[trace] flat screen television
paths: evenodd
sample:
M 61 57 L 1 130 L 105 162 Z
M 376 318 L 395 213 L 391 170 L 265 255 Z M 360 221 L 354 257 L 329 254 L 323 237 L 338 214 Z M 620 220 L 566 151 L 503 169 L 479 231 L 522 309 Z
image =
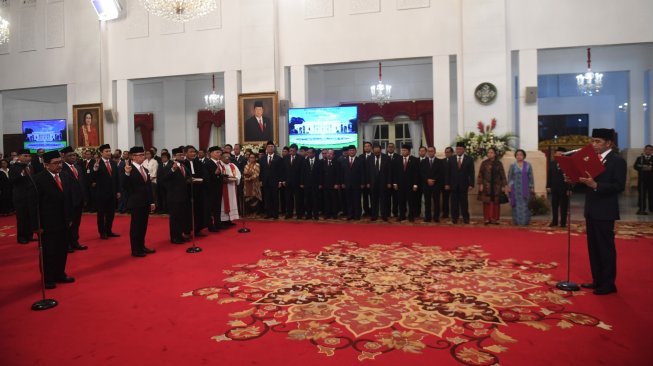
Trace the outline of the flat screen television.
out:
M 358 146 L 358 131 L 357 110 L 357 106 L 342 106 L 340 107 L 296 108 L 290 108 L 288 112 L 289 128 L 289 144 L 296 144 L 300 146 L 312 147 L 318 149 L 330 148 L 337 149 L 351 145 Z
M 22 129 L 24 137 L 23 145 L 25 149 L 29 149 L 31 153 L 36 153 L 38 149 L 43 149 L 47 151 L 61 149 L 67 146 L 67 127 L 65 119 L 56 119 L 52 120 L 40 120 L 22 121 Z

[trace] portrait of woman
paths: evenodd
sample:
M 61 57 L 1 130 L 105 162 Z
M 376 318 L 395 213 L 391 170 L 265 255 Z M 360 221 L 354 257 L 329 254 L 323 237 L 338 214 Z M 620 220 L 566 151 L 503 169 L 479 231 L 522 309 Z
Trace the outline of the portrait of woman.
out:
M 83 118 L 83 122 L 81 128 L 79 136 L 79 146 L 99 146 L 98 131 L 97 127 L 93 123 L 93 116 L 91 112 L 85 112 Z
M 74 128 L 76 132 L 76 147 L 95 147 L 100 145 L 103 139 L 102 137 L 103 115 L 102 104 L 90 104 L 86 105 L 79 105 L 73 106 Z

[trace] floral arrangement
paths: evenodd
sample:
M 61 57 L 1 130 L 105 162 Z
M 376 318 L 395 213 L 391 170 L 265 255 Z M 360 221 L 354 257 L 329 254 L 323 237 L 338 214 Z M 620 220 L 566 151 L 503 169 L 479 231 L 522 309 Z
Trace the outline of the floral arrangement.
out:
M 477 125 L 478 133 L 474 132 L 469 132 L 462 136 L 457 136 L 455 143 L 464 142 L 467 153 L 474 159 L 486 157 L 488 148 L 495 148 L 498 158 L 502 157 L 507 151 L 511 151 L 513 147 L 512 145 L 515 135 L 511 133 L 506 133 L 502 135 L 498 135 L 494 133 L 497 123 L 496 119 L 493 118 L 490 124 L 486 125 L 480 120 Z
M 255 153 L 258 153 L 261 149 L 265 150 L 266 146 L 265 142 L 260 144 L 245 144 L 241 145 L 241 150 L 244 152 L 250 150 Z
M 74 151 L 78 156 L 83 157 L 83 153 L 86 151 L 90 151 L 92 155 L 94 155 L 98 152 L 98 148 L 96 147 L 77 147 Z

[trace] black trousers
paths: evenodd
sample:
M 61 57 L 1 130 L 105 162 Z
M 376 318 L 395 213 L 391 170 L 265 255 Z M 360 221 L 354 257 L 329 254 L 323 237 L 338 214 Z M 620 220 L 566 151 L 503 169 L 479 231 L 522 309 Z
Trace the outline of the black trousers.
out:
M 347 203 L 347 214 L 348 218 L 355 219 L 360 219 L 361 215 L 361 191 L 360 187 L 354 187 L 346 186 L 345 192 Z
M 392 213 L 392 216 L 397 217 L 398 215 L 399 200 L 398 191 L 394 190 L 395 189 L 390 189 L 388 193 L 388 198 L 386 204 L 388 211 Z
M 325 217 L 336 217 L 339 211 L 339 190 L 332 188 L 325 188 L 323 191 L 323 205 L 324 207 L 323 212 Z
M 305 186 L 303 190 L 304 202 L 304 208 L 306 216 L 315 218 L 319 217 L 319 197 L 320 189 L 316 186 L 309 187 Z
M 149 218 L 150 206 L 130 208 L 130 214 L 131 218 L 130 225 L 130 235 L 131 253 L 144 253 L 145 243 L 145 237 Z
M 79 227 L 80 227 L 83 208 L 82 206 L 72 207 L 72 223 L 68 230 L 68 245 L 71 246 L 79 245 Z
M 417 202 L 417 192 L 413 191 L 411 187 L 402 187 L 400 186 L 398 191 L 398 213 L 399 219 L 406 219 L 406 213 L 408 213 L 408 218 L 412 219 L 416 216 L 418 209 Z
M 432 218 L 439 221 L 440 213 L 440 201 L 441 189 L 436 185 L 432 186 L 425 186 L 423 189 L 424 202 L 425 207 L 424 216 L 425 220 L 431 220 Z
M 378 218 L 380 210 L 381 219 L 385 219 L 389 217 L 389 207 L 387 202 L 389 197 L 388 192 L 389 192 L 387 186 L 379 183 L 370 186 L 371 200 L 370 217 L 374 219 Z
M 263 188 L 263 195 L 264 207 L 266 215 L 271 217 L 278 218 L 279 212 L 279 189 L 277 185 L 268 185 L 264 184 L 262 188 Z
M 414 213 L 416 218 L 421 216 L 422 200 L 422 199 L 424 195 L 423 188 L 419 187 L 417 191 L 414 195 L 415 195 L 415 211 Z
M 189 214 L 190 211 L 188 202 L 168 202 L 169 222 L 170 240 L 178 240 L 182 239 L 182 233 L 190 234 L 191 228 L 191 218 Z
M 569 202 L 569 197 L 567 196 L 567 192 L 552 192 L 551 204 L 552 206 L 552 224 L 557 225 L 559 223 L 562 225 L 566 225 L 567 221 Z
M 442 189 L 441 192 L 442 198 L 441 196 L 442 208 L 442 217 L 445 218 L 449 217 L 450 211 L 449 206 L 450 208 L 450 191 Z
M 32 238 L 34 230 L 37 229 L 38 224 L 36 206 L 29 201 L 26 202 L 21 200 L 17 202 L 14 199 L 14 204 L 17 226 L 17 240 L 28 240 Z
M 56 230 L 44 230 L 42 234 L 43 256 L 44 278 L 46 282 L 54 282 L 59 279 L 66 277 L 65 268 L 67 259 L 68 241 L 67 230 L 63 227 Z
M 277 213 L 274 214 L 274 217 L 278 217 L 278 213 L 279 211 L 283 213 L 287 212 L 286 211 L 286 189 L 287 188 L 283 187 L 281 188 L 277 188 L 276 191 L 276 201 Z
M 286 215 L 291 216 L 293 215 L 293 209 L 295 214 L 299 217 L 303 216 L 304 212 L 303 203 L 303 189 L 296 185 L 289 185 L 285 187 L 285 201 Z
M 452 220 L 458 220 L 461 214 L 464 221 L 469 221 L 470 217 L 468 205 L 468 190 L 461 188 L 456 188 L 450 192 L 451 204 L 451 216 Z
M 362 207 L 363 213 L 366 217 L 370 215 L 371 205 L 371 188 L 364 187 L 361 191 L 362 197 Z
M 638 192 L 639 194 L 638 199 L 638 203 L 639 211 L 646 211 L 648 206 L 649 211 L 653 212 L 653 176 L 650 172 L 645 176 L 641 176 L 638 181 Z M 641 171 L 639 175 L 643 175 Z
M 96 202 L 97 208 L 97 221 L 98 231 L 100 235 L 112 233 L 112 225 L 114 220 L 116 205 L 116 201 L 113 195 L 110 197 L 104 197 L 101 201 L 99 197 Z
M 588 250 L 593 283 L 599 288 L 604 289 L 614 289 L 616 277 L 616 251 L 614 237 L 614 220 L 597 220 L 586 218 Z

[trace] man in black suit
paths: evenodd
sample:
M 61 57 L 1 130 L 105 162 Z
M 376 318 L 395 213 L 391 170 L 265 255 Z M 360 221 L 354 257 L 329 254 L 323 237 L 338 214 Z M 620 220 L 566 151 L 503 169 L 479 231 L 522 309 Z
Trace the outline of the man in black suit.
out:
M 646 145 L 643 152 L 636 160 L 634 167 L 638 172 L 638 208 L 637 215 L 648 215 L 647 210 L 647 205 L 649 211 L 653 212 L 653 145 Z
M 173 162 L 170 155 L 167 150 L 163 149 L 166 151 L 162 151 L 160 159 L 161 161 L 158 166 L 157 175 L 157 180 L 159 184 L 156 185 L 158 203 L 157 208 L 157 212 L 164 214 L 168 212 L 166 185 L 160 181 L 161 174 L 165 171 L 170 170 Z
M 334 219 L 337 217 L 339 204 L 338 205 L 341 176 L 340 175 L 340 164 L 334 159 L 335 151 L 332 149 L 328 149 L 325 159 L 320 160 L 322 174 L 323 198 L 324 215 L 325 219 Z
M 185 147 L 185 153 L 186 159 L 184 160 L 186 171 L 191 173 L 192 179 L 192 186 L 193 210 L 192 214 L 194 215 L 194 233 L 195 237 L 207 236 L 200 231 L 206 227 L 205 219 L 204 202 L 205 189 L 204 184 L 206 176 L 206 172 L 203 165 L 197 157 L 197 151 L 194 146 L 190 145 Z
M 300 187 L 303 191 L 304 199 L 304 206 L 306 214 L 305 219 L 308 220 L 310 219 L 319 220 L 319 192 L 323 189 L 322 180 L 322 166 L 315 154 L 315 149 L 311 148 L 308 148 L 302 163 L 300 179 Z
M 43 171 L 35 176 L 35 182 L 38 192 L 40 215 L 41 242 L 43 250 L 43 264 L 45 288 L 52 289 L 56 287 L 56 283 L 72 283 L 76 279 L 67 275 L 65 270 L 68 248 L 68 229 L 72 223 L 72 213 L 71 209 L 72 195 L 67 183 L 60 176 L 62 161 L 59 151 L 55 150 L 43 154 L 45 166 Z
M 474 160 L 469 156 L 465 154 L 465 144 L 460 142 L 456 144 L 456 155 L 451 158 L 446 168 L 445 189 L 450 191 L 451 203 L 451 217 L 454 224 L 458 223 L 459 216 L 462 215 L 465 224 L 469 224 L 470 218 L 468 203 L 468 193 L 473 189 L 474 183 Z
M 126 159 L 124 169 L 125 178 L 123 181 L 123 186 L 128 195 L 126 206 L 130 211 L 131 220 L 130 223 L 130 233 L 131 255 L 135 257 L 144 257 L 148 254 L 153 254 L 156 250 L 145 247 L 145 239 L 148 223 L 150 213 L 155 211 L 156 207 L 153 200 L 152 187 L 149 171 L 142 165 L 145 159 L 145 152 L 143 146 L 137 146 L 130 148 L 131 162 Z
M 263 101 L 255 101 L 254 106 L 254 115 L 253 115 L 245 121 L 244 141 L 267 141 L 273 139 L 273 126 L 270 118 L 264 115 Z
M 98 150 L 101 154 L 101 159 L 95 162 L 90 174 L 92 182 L 95 183 L 95 201 L 97 208 L 97 223 L 98 229 L 101 239 L 106 240 L 110 237 L 116 237 L 120 236 L 112 231 L 112 226 L 114 218 L 116 206 L 116 199 L 120 199 L 119 174 L 116 163 L 111 159 L 112 155 L 110 146 L 107 144 L 100 146 Z
M 416 217 L 421 217 L 421 210 L 423 195 L 423 188 L 421 178 L 418 185 L 418 190 L 416 194 L 416 206 L 417 204 L 416 213 Z M 421 145 L 418 150 L 418 165 L 421 169 L 422 162 L 426 159 L 427 153 L 427 147 Z
M 45 165 L 44 158 L 45 150 L 43 149 L 37 149 L 37 153 L 36 154 L 32 159 L 31 166 L 32 164 L 34 174 L 37 174 L 44 170 L 45 170 Z
M 12 189 L 13 206 L 16 212 L 17 232 L 17 241 L 21 244 L 26 244 L 32 239 L 33 233 L 37 228 L 37 209 L 38 196 L 33 180 L 35 173 L 31 163 L 32 157 L 28 149 L 22 149 L 18 151 L 18 160 L 10 167 L 9 174 L 9 178 Z
M 444 188 L 444 181 L 442 182 L 441 191 L 442 215 L 442 219 L 449 218 L 450 208 L 450 191 L 445 189 Z M 445 173 L 445 180 L 446 178 L 446 170 L 453 155 L 453 147 L 446 147 L 444 152 L 445 156 L 442 162 L 442 167 Z
M 371 200 L 370 202 L 371 194 L 370 189 L 367 184 L 361 191 L 362 199 L 362 204 L 363 216 L 370 216 L 371 206 Z M 367 175 L 368 168 L 367 163 L 368 165 L 368 159 L 372 154 L 373 147 L 371 142 L 365 141 L 363 147 L 363 153 L 359 155 L 364 159 L 365 165 L 365 170 Z
M 247 163 L 247 158 L 243 152 L 240 144 L 234 144 L 232 156 L 231 161 L 238 167 L 242 174 L 244 170 L 244 168 Z
M 183 163 L 184 156 L 181 147 L 172 149 L 175 160 L 170 162 L 168 166 L 159 170 L 158 177 L 160 183 L 165 187 L 166 199 L 169 215 L 169 223 L 170 241 L 174 244 L 182 244 L 189 240 L 190 234 L 192 229 L 190 211 L 190 186 L 191 176 Z
M 289 154 L 283 158 L 284 174 L 282 183 L 285 189 L 286 211 L 285 219 L 293 218 L 293 211 L 294 209 L 298 219 L 301 219 L 304 214 L 303 209 L 303 190 L 300 186 L 301 169 L 303 164 L 303 158 L 297 154 L 297 145 L 293 144 L 289 148 Z
M 549 162 L 546 187 L 547 192 L 551 193 L 551 200 L 552 220 L 549 226 L 552 227 L 556 226 L 560 223 L 560 227 L 566 227 L 569 203 L 568 188 L 568 184 L 565 182 L 564 175 L 559 165 L 555 159 Z M 560 156 L 568 150 L 563 147 L 558 147 L 555 153 L 555 157 Z
M 614 237 L 614 221 L 620 219 L 619 210 L 618 195 L 625 190 L 627 167 L 625 160 L 612 150 L 614 146 L 615 133 L 613 129 L 593 129 L 592 134 L 592 144 L 596 153 L 600 155 L 605 170 L 593 179 L 588 174 L 588 178 L 580 178 L 580 182 L 584 184 L 589 188 L 585 196 L 585 209 L 586 227 L 589 255 L 592 277 L 592 283 L 581 284 L 583 288 L 594 289 L 593 293 L 597 295 L 605 295 L 618 291 L 615 284 L 616 276 L 616 251 Z
M 267 219 L 277 219 L 279 214 L 279 188 L 281 187 L 281 183 L 283 172 L 283 161 L 275 152 L 275 146 L 272 141 L 268 141 L 266 145 L 266 153 L 261 155 L 259 159 L 260 171 L 260 179 L 262 183 L 264 207 L 266 216 L 264 217 Z
M 348 157 L 343 161 L 342 168 L 343 173 L 342 186 L 345 192 L 346 198 L 348 220 L 360 220 L 361 216 L 361 189 L 366 185 L 365 168 L 365 162 L 361 156 L 356 156 L 356 148 L 353 144 L 348 147 Z
M 416 214 L 416 195 L 418 190 L 419 180 L 419 160 L 415 157 L 410 155 L 411 147 L 407 144 L 401 145 L 401 157 L 393 162 L 392 180 L 393 184 L 393 189 L 398 192 L 398 221 L 402 221 L 406 219 L 406 213 L 408 209 L 408 218 L 412 223 Z
M 370 209 L 370 216 L 372 221 L 377 221 L 380 212 L 383 221 L 387 221 L 389 216 L 389 207 L 387 203 L 389 196 L 388 192 L 392 187 L 392 166 L 389 157 L 381 152 L 381 144 L 375 143 L 372 149 L 374 153 L 367 158 L 366 171 L 367 178 L 366 182 L 366 186 L 369 190 L 371 194 Z
M 85 210 L 89 212 L 95 212 L 95 200 L 94 189 L 90 175 L 91 175 L 91 171 L 95 163 L 90 150 L 86 149 L 83 153 L 83 160 L 79 162 L 80 172 L 83 177 L 84 187 L 84 197 L 85 201 L 84 206 Z
M 443 161 L 435 157 L 436 151 L 435 147 L 430 146 L 427 150 L 427 154 L 420 164 L 420 178 L 425 205 L 424 221 L 429 223 L 432 219 L 436 222 L 440 222 L 440 196 L 442 187 L 444 183 L 444 168 Z
M 61 150 L 61 153 L 64 154 L 64 162 L 62 165 L 61 176 L 64 182 L 69 186 L 72 193 L 71 209 L 72 217 L 72 223 L 68 230 L 68 252 L 74 252 L 74 250 L 86 250 L 88 247 L 79 243 L 79 227 L 81 222 L 84 200 L 84 188 L 85 184 L 84 177 L 79 166 L 77 164 L 77 155 L 72 148 L 69 146 Z
M 222 165 L 220 162 L 222 151 L 218 146 L 209 147 L 209 158 L 205 160 L 204 164 L 207 174 L 207 178 L 205 186 L 206 190 L 206 199 L 205 203 L 208 231 L 211 232 L 218 232 L 221 228 L 221 209 L 223 190 L 223 176 L 224 174 Z
M 393 217 L 398 217 L 398 192 L 392 188 L 389 192 L 389 197 L 386 204 L 388 207 L 389 212 L 391 212 Z M 386 149 L 387 155 L 393 165 L 397 159 L 401 159 L 400 155 L 395 152 L 396 148 L 394 143 L 389 143 Z

